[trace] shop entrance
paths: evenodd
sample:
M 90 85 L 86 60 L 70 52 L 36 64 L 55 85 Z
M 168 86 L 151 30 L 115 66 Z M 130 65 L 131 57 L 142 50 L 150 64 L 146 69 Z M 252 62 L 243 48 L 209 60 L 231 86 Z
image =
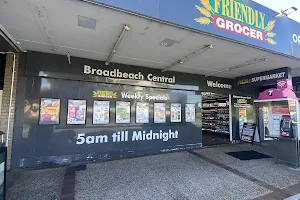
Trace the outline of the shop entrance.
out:
M 206 146 L 214 145 L 225 144 L 230 142 L 230 104 L 229 95 L 220 94 L 216 93 L 208 92 L 202 92 L 202 127 L 203 145 Z

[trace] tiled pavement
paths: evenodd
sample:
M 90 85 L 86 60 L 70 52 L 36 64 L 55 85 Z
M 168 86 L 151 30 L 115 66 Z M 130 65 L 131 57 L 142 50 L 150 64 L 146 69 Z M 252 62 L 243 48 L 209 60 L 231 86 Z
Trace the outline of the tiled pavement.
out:
M 66 171 L 62 168 L 43 170 L 13 172 L 9 175 L 8 179 L 10 183 L 7 193 L 7 199 L 59 199 L 59 195 L 64 200 L 72 199 L 85 200 L 102 199 L 106 200 L 157 199 L 171 200 L 214 199 L 235 199 L 239 200 L 246 199 L 282 199 L 300 193 L 300 170 L 296 170 L 285 166 L 275 164 L 274 158 L 245 161 L 241 161 L 224 153 L 231 151 L 253 150 L 270 155 L 274 155 L 274 149 L 257 146 L 253 146 L 246 144 L 232 145 L 198 150 L 191 152 L 181 152 L 128 159 L 97 163 L 87 165 L 87 169 L 83 171 L 76 171 L 70 168 Z

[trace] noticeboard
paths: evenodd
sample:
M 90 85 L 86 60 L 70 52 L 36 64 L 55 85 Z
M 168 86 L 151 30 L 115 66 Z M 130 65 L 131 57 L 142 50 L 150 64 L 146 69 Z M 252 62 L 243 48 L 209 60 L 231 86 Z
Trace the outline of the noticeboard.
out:
M 243 126 L 241 133 L 241 141 L 252 143 L 254 142 L 255 131 L 256 129 L 256 124 L 252 123 L 244 123 Z

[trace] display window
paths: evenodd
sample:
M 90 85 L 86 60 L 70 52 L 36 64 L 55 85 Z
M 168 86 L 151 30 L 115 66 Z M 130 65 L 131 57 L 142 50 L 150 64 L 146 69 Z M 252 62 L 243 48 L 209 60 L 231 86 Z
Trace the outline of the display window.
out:
M 202 109 L 203 117 L 202 115 L 203 129 L 201 129 L 207 133 L 211 133 L 211 132 L 229 136 L 230 132 L 230 121 L 229 100 L 229 96 L 227 95 L 219 94 L 215 93 L 205 92 L 206 93 L 202 93 Z

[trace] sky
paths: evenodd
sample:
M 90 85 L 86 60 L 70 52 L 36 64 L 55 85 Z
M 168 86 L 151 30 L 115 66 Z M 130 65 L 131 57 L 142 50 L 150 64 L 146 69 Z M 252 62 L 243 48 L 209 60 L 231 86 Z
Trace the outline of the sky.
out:
M 294 7 L 298 8 L 298 10 L 292 14 L 287 17 L 291 18 L 296 21 L 300 22 L 300 0 L 252 0 L 260 4 L 270 8 L 271 9 L 275 11 L 280 12 L 280 10 L 283 10 L 293 6 Z

